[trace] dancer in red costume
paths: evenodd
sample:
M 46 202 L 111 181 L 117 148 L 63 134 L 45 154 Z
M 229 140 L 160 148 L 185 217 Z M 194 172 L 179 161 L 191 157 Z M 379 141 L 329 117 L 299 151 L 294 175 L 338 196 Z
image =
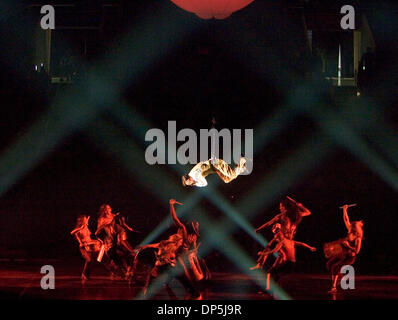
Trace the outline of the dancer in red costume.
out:
M 97 261 L 102 245 L 103 244 L 101 240 L 93 239 L 91 237 L 91 232 L 89 228 L 88 224 L 90 217 L 84 215 L 80 215 L 77 219 L 75 228 L 71 231 L 71 235 L 73 235 L 79 244 L 79 249 L 81 254 L 85 261 L 81 277 L 82 281 L 85 281 L 89 279 L 92 270 Z M 116 272 L 117 266 L 109 259 L 105 259 L 102 261 L 106 269 L 112 273 Z
M 328 260 L 326 264 L 327 268 L 332 276 L 332 286 L 329 292 L 332 293 L 337 293 L 337 283 L 342 265 L 352 265 L 355 261 L 361 249 L 363 237 L 363 221 L 356 221 L 350 222 L 347 210 L 350 206 L 356 206 L 355 205 L 345 205 L 341 207 L 343 210 L 343 219 L 348 232 L 347 236 L 342 239 L 324 244 L 324 252 L 325 256 Z
M 255 228 L 255 233 L 266 227 L 279 223 L 281 226 L 281 230 L 284 234 L 287 239 L 293 239 L 296 233 L 297 227 L 305 216 L 309 216 L 311 213 L 308 209 L 301 204 L 289 197 L 286 197 L 286 199 L 282 200 L 279 206 L 281 212 L 272 219 L 256 229 Z

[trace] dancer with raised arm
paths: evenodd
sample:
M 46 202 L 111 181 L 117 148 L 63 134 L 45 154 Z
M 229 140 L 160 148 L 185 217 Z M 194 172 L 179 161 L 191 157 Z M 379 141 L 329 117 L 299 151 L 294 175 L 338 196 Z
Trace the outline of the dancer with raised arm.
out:
M 189 256 L 196 253 L 197 246 L 196 245 L 198 234 L 198 222 L 191 223 L 191 227 L 188 232 L 186 224 L 185 225 L 179 220 L 175 211 L 174 204 L 182 204 L 173 199 L 170 199 L 170 212 L 173 220 L 178 229 L 176 234 L 174 234 L 167 239 L 157 243 L 145 245 L 141 247 L 141 250 L 148 248 L 153 248 L 157 249 L 156 256 L 157 260 L 147 279 L 144 291 L 145 294 L 152 280 L 160 276 L 166 276 L 165 284 L 167 285 L 170 280 L 170 272 L 174 270 L 169 268 L 178 268 L 175 278 L 182 284 L 188 293 L 188 299 L 201 299 L 201 295 L 194 283 L 195 280 L 190 269 Z
M 204 259 L 199 258 L 197 254 L 198 248 L 197 240 L 200 235 L 199 230 L 199 223 L 196 221 L 191 222 L 185 225 L 185 224 L 181 222 L 176 213 L 174 206 L 175 203 L 182 205 L 174 199 L 170 199 L 170 211 L 173 220 L 178 229 L 178 233 L 182 236 L 183 240 L 183 244 L 178 251 L 178 260 L 180 264 L 184 269 L 184 271 L 187 276 L 192 282 L 196 282 L 206 278 L 210 278 L 209 271 L 204 260 Z
M 286 199 L 282 200 L 279 206 L 281 212 L 272 219 L 256 229 L 255 230 L 256 233 L 262 229 L 270 226 L 276 223 L 280 223 L 281 229 L 285 236 L 289 239 L 293 239 L 297 229 L 297 227 L 305 216 L 308 216 L 312 213 L 300 203 L 287 196 Z
M 352 265 L 355 261 L 357 256 L 361 250 L 363 237 L 363 220 L 350 222 L 347 210 L 350 207 L 355 206 L 357 204 L 345 205 L 340 207 L 343 211 L 343 219 L 348 232 L 346 237 L 342 239 L 324 244 L 324 256 L 328 259 L 326 266 L 332 277 L 332 286 L 329 292 L 332 293 L 337 293 L 337 283 L 342 265 Z

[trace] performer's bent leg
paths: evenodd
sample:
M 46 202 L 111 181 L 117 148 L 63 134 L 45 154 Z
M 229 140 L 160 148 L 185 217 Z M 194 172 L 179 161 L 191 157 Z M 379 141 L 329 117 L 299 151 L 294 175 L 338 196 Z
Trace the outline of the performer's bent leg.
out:
M 244 158 L 241 158 L 240 164 L 235 167 L 235 169 L 232 169 L 224 160 L 220 159 L 218 159 L 212 164 L 220 178 L 226 183 L 228 183 L 237 178 L 238 175 L 242 173 L 245 169 L 244 168 L 244 162 L 245 164 Z
M 276 283 L 279 279 L 279 268 L 283 265 L 284 261 L 281 257 L 278 257 L 273 264 L 267 271 L 266 287 L 266 291 L 270 289 L 270 277 L 272 277 L 275 282 L 276 280 Z
M 176 279 L 182 284 L 185 289 L 193 298 L 197 298 L 201 296 L 199 291 L 192 280 L 188 270 L 187 265 L 189 263 L 187 259 L 182 259 L 182 257 L 179 257 L 177 266 L 179 275 L 176 276 Z
M 345 257 L 340 257 L 332 259 L 328 262 L 328 263 L 332 277 L 332 287 L 330 291 L 328 292 L 333 293 L 337 292 L 337 283 L 339 276 L 341 267 L 345 264 L 344 263 Z
M 90 253 L 82 247 L 80 250 L 81 254 L 85 261 L 85 263 L 82 271 L 81 278 L 84 281 L 89 279 L 92 268 L 92 264 L 91 260 L 92 260 Z
M 89 279 L 89 274 L 87 272 L 88 266 L 89 262 L 86 260 L 82 271 L 81 278 L 82 281 L 85 281 Z

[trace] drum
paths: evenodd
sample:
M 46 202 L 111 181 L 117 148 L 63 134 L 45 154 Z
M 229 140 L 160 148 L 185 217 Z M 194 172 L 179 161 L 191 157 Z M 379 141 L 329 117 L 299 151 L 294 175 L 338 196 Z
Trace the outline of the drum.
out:
M 345 250 L 342 244 L 342 240 L 336 240 L 338 241 L 328 242 L 330 243 L 325 243 L 323 247 L 323 251 L 326 258 L 328 259 L 334 256 L 340 256 L 344 255 L 345 251 Z

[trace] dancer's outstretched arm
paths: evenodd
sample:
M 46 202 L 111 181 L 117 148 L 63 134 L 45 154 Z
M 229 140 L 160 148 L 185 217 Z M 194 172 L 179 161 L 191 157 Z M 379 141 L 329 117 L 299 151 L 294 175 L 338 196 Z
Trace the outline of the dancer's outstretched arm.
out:
M 143 250 L 141 249 L 154 248 L 159 248 L 159 243 L 155 243 L 153 244 L 147 244 L 140 247 L 137 249 Z
M 256 231 L 254 232 L 257 232 L 264 228 L 265 228 L 277 222 L 280 218 L 281 214 L 279 214 L 277 215 L 269 221 L 264 224 L 258 228 L 254 230 Z
M 133 230 L 134 232 L 133 228 L 132 228 L 129 226 L 127 224 L 125 220 L 125 217 L 122 216 L 120 219 L 121 225 L 124 227 L 128 230 L 132 232 Z
M 174 199 L 170 199 L 169 201 L 170 205 L 170 212 L 172 216 L 173 221 L 174 221 L 178 228 L 181 228 L 183 232 L 183 235 L 184 239 L 187 239 L 187 231 L 185 225 L 178 219 L 174 206 L 175 203 L 182 205 L 182 204 L 178 202 Z
M 351 225 L 348 214 L 347 209 L 348 209 L 348 205 L 345 205 L 342 207 L 343 211 L 343 216 L 344 222 L 349 232 L 351 229 Z
M 73 235 L 84 228 L 85 228 L 84 224 L 83 226 L 77 228 L 73 230 L 72 230 L 70 234 Z
M 303 207 L 303 204 L 298 202 L 291 198 L 292 197 L 287 196 L 287 197 L 290 201 L 294 202 L 300 212 L 301 216 L 307 216 L 311 215 L 310 209 L 309 211 L 304 205 Z
M 294 243 L 295 245 L 304 247 L 314 252 L 315 250 L 316 252 L 316 248 L 308 245 L 308 244 L 302 242 L 294 241 Z

